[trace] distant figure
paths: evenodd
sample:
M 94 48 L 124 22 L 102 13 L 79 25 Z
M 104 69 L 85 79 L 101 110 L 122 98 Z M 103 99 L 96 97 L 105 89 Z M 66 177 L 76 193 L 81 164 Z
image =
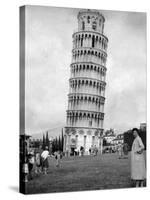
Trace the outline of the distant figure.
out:
M 78 157 L 80 153 L 80 148 L 78 146 L 77 148 L 77 153 Z
M 74 155 L 77 156 L 78 152 L 77 153 L 77 148 L 75 148 L 74 151 Z
M 81 156 L 85 155 L 84 154 L 84 147 L 82 145 L 80 148 Z
M 28 162 L 28 166 L 29 174 L 29 179 L 33 179 L 32 172 L 35 161 L 34 154 L 35 153 L 31 152 L 28 154 L 28 160 L 27 158 Z
M 54 154 L 56 161 L 56 167 L 60 167 L 60 160 L 62 157 L 62 155 L 60 151 L 55 152 Z
M 119 159 L 122 159 L 123 157 L 123 145 L 121 144 L 120 143 L 118 147 Z
M 36 153 L 35 156 L 35 172 L 36 174 L 41 173 L 41 157 L 40 153 Z
M 95 144 L 94 149 L 94 156 L 97 156 L 98 150 Z
M 36 150 L 35 157 L 35 173 L 37 174 L 42 172 L 42 162 L 41 158 L 42 150 L 41 145 L 37 151 Z
M 91 149 L 91 153 L 93 156 L 94 152 L 94 148 L 92 144 Z
M 139 136 L 139 130 L 136 128 L 135 127 L 132 131 L 133 135 L 135 138 L 132 145 L 131 156 L 131 179 L 135 181 L 135 182 L 136 187 L 143 187 L 144 185 L 144 181 L 146 178 L 146 173 L 145 160 L 143 150 L 144 152 L 144 145 L 140 137 Z
M 89 148 L 89 153 L 91 156 L 91 148 Z
M 126 143 L 124 143 L 123 148 L 124 158 L 126 158 L 128 154 L 128 144 Z
M 46 146 L 44 151 L 43 151 L 41 155 L 42 163 L 42 167 L 44 174 L 47 174 L 47 170 L 49 166 L 48 161 L 49 154 L 48 147 Z

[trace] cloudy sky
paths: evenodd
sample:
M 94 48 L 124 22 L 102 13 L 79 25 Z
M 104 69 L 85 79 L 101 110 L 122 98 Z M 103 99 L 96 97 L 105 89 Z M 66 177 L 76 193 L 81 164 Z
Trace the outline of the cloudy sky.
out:
M 79 9 L 58 8 L 34 6 L 27 6 L 26 11 L 26 79 L 25 83 L 26 91 L 25 97 L 26 105 L 25 109 L 26 123 L 26 133 L 33 134 L 41 132 L 45 130 L 64 126 L 66 121 L 67 97 L 69 90 L 69 84 L 68 80 L 70 76 L 71 53 L 72 47 L 72 34 L 77 28 L 77 16 Z M 118 132 L 121 132 L 130 128 L 137 126 L 142 122 L 146 122 L 146 13 L 107 11 L 102 10 L 100 11 L 106 18 L 104 32 L 109 39 L 108 48 L 107 73 L 106 82 L 107 80 L 106 95 L 104 129 L 113 128 Z

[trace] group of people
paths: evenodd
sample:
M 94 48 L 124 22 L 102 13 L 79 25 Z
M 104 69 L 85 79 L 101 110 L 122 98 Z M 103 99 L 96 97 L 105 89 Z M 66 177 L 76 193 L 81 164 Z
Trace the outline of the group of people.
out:
M 95 156 L 97 156 L 98 150 L 97 146 L 95 145 L 94 147 L 93 144 L 89 150 L 89 154 Z
M 56 167 L 60 167 L 60 160 L 62 157 L 62 153 L 59 151 L 52 153 L 54 154 L 49 154 L 49 151 L 47 145 L 43 151 L 40 147 L 38 150 L 39 151 L 33 152 L 34 151 L 29 152 L 27 156 L 28 172 L 28 179 L 32 179 L 34 177 L 32 176 L 33 172 L 36 174 L 41 174 L 39 173 L 47 174 L 49 166 L 49 160 L 50 162 L 49 158 L 51 157 L 55 159 L 55 161 Z

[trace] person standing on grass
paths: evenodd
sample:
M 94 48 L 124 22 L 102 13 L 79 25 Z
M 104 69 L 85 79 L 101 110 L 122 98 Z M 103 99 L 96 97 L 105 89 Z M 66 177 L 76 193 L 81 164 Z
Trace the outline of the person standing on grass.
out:
M 126 143 L 124 143 L 123 148 L 124 158 L 127 158 L 128 154 L 128 144 Z
M 82 145 L 80 148 L 81 156 L 85 155 L 84 154 L 84 147 Z
M 35 172 L 36 174 L 41 173 L 41 156 L 39 152 L 38 151 L 35 155 Z
M 58 152 L 55 152 L 56 166 L 56 167 L 60 167 L 60 160 L 62 157 L 62 155 L 60 151 L 56 151 Z
M 134 182 L 135 180 L 135 186 L 138 187 L 143 187 L 144 185 L 144 181 L 146 178 L 146 170 L 144 154 L 144 148 L 145 148 L 143 143 L 140 137 L 139 136 L 139 130 L 137 128 L 133 128 L 132 132 L 135 139 L 134 140 L 132 145 L 131 156 L 131 178 Z
M 28 155 L 28 159 L 27 157 L 28 162 L 29 176 L 29 180 L 32 180 L 33 178 L 33 169 L 35 162 L 34 152 L 30 152 Z
M 91 148 L 89 148 L 89 155 L 91 155 Z
M 121 144 L 119 144 L 118 149 L 119 155 L 119 159 L 122 159 L 123 157 L 123 145 Z
M 49 166 L 48 162 L 48 158 L 50 155 L 49 154 L 48 147 L 46 146 L 44 151 L 42 152 L 41 157 L 42 163 L 42 167 L 44 174 L 47 174 L 47 170 Z
M 95 144 L 94 148 L 93 152 L 94 150 L 94 156 L 98 156 L 97 155 L 98 150 Z
M 42 171 L 42 161 L 41 156 L 42 150 L 42 146 L 38 146 L 40 147 L 36 150 L 35 155 L 35 174 L 41 173 Z

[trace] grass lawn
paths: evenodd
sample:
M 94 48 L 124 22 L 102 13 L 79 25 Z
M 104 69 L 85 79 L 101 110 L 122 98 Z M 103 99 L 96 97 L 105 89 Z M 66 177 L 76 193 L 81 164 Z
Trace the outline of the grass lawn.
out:
M 48 173 L 47 175 L 41 174 L 34 176 L 33 180 L 30 180 L 26 185 L 26 193 L 29 194 L 39 193 L 62 192 L 71 191 L 94 190 L 104 189 L 123 188 L 127 188 L 131 187 L 130 174 L 130 158 L 126 159 L 118 159 L 118 155 L 114 154 L 106 154 L 95 157 L 91 156 L 77 157 L 70 157 L 68 158 L 64 157 L 61 161 L 61 167 L 56 169 L 55 164 L 55 160 L 51 157 Z

